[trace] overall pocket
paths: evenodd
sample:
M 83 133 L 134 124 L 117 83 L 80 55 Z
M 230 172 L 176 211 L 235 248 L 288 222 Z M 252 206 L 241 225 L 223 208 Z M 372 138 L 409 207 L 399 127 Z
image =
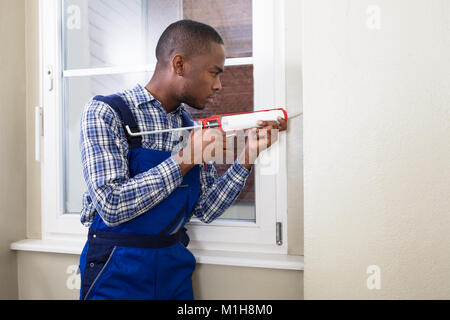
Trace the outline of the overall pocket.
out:
M 86 263 L 83 276 L 82 283 L 82 299 L 86 300 L 95 284 L 100 277 L 110 261 L 117 246 L 113 246 L 94 244 L 91 243 L 89 247 L 88 252 L 86 258 Z

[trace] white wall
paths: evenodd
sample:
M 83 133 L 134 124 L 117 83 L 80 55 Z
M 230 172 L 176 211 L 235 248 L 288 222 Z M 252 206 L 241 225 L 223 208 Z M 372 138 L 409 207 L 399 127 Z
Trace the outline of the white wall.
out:
M 316 0 L 304 2 L 303 13 L 304 95 L 305 255 L 305 299 L 312 299 L 392 299 L 422 298 L 450 299 L 450 72 L 450 2 L 446 0 L 383 0 Z M 380 269 L 381 289 L 369 290 L 367 286 L 367 267 L 376 264 Z M 376 20 L 368 20 L 367 7 L 374 4 L 381 10 L 380 29 L 369 29 L 377 25 Z
M 288 182 L 287 194 L 288 204 L 288 232 L 289 254 L 296 255 L 303 255 L 304 251 L 303 244 L 304 240 L 303 219 L 303 186 L 304 182 L 303 173 L 303 117 L 298 117 L 289 121 L 289 125 L 287 139 L 287 170 L 288 174 L 287 178 Z M 301 17 L 302 9 L 302 1 L 298 0 L 287 0 L 285 3 L 285 50 L 286 68 L 285 72 L 286 80 L 286 108 L 289 114 L 296 114 L 303 112 L 302 73 L 302 21 Z

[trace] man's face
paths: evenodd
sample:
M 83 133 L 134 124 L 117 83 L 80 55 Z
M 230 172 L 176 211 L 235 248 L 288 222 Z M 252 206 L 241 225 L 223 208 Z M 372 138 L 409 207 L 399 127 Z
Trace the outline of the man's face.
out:
M 220 78 L 220 76 L 224 69 L 225 57 L 224 46 L 217 43 L 211 42 L 211 51 L 204 54 L 192 56 L 187 62 L 187 66 L 184 78 L 182 97 L 183 102 L 196 109 L 204 109 L 207 104 L 212 103 L 213 100 L 218 91 L 222 89 Z

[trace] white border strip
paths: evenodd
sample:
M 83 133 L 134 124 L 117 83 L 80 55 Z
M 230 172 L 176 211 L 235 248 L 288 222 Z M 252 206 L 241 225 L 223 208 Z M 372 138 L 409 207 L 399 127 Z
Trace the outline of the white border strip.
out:
M 238 252 L 192 249 L 191 251 L 195 257 L 197 263 L 202 264 L 225 265 L 232 266 L 261 268 L 291 270 L 304 270 L 304 257 L 281 254 L 268 254 L 260 253 Z M 20 251 L 54 253 L 80 255 L 85 242 L 75 241 L 70 241 L 29 239 L 25 239 L 11 244 L 9 249 Z
M 75 69 L 67 70 L 63 71 L 63 77 L 67 78 L 70 77 L 83 77 L 87 76 L 108 75 L 129 73 L 148 72 L 154 72 L 155 68 L 155 64 L 150 64 L 148 65 L 139 65 L 131 66 L 113 67 L 95 68 Z M 245 58 L 234 58 L 226 59 L 225 66 L 231 66 L 248 65 L 253 64 L 253 58 L 251 57 Z
M 127 73 L 150 72 L 154 71 L 156 65 L 138 65 L 136 66 L 113 67 L 97 68 L 77 69 L 67 70 L 63 71 L 63 77 L 67 78 L 68 77 L 81 77 L 88 76 L 105 75 L 122 74 Z
M 226 59 L 225 64 L 225 66 L 232 66 L 245 65 L 249 65 L 253 64 L 253 58 L 251 57 L 244 57 L 242 58 L 234 58 Z

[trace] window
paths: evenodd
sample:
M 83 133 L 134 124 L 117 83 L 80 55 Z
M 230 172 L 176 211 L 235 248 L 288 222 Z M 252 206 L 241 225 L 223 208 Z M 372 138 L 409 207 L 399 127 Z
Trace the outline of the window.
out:
M 145 85 L 150 78 L 156 63 L 154 53 L 157 41 L 163 30 L 171 23 L 182 18 L 197 20 L 210 24 L 223 36 L 227 52 L 226 68 L 222 79 L 224 89 L 214 104 L 205 113 L 189 108 L 194 119 L 215 114 L 255 110 L 283 106 L 284 99 L 283 76 L 282 9 L 276 0 L 243 1 L 227 0 L 49 0 L 40 0 L 41 35 L 41 85 L 44 126 L 44 141 L 42 165 L 42 195 L 43 235 L 48 238 L 86 235 L 87 230 L 79 222 L 82 194 L 86 188 L 82 175 L 79 145 L 79 125 L 81 113 L 87 101 L 97 94 L 109 94 L 131 88 L 137 83 Z M 282 133 L 279 143 L 260 158 L 241 195 L 222 217 L 207 226 L 193 218 L 190 224 L 191 247 L 230 250 L 251 250 L 282 253 L 286 252 L 286 243 L 280 246 L 275 243 L 276 222 L 285 222 L 286 218 L 285 179 L 285 141 Z M 230 165 L 216 165 L 220 175 Z M 287 229 L 284 223 L 283 234 Z

